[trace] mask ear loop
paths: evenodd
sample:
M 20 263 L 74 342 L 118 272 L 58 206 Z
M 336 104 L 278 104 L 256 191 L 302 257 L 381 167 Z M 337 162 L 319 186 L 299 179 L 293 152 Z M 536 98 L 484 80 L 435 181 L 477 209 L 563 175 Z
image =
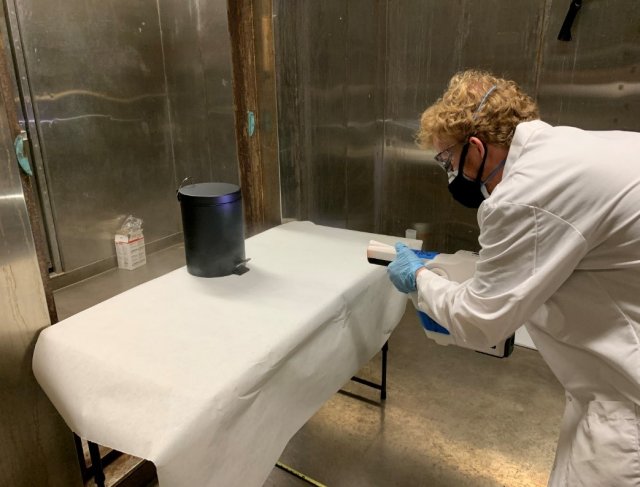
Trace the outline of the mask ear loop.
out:
M 484 153 L 481 164 L 478 171 L 476 178 L 476 182 L 482 183 L 482 179 L 481 181 L 483 171 L 484 171 L 485 164 L 488 153 L 488 149 L 486 145 L 483 141 L 481 141 L 484 151 Z
M 491 172 L 487 177 L 482 183 L 485 184 L 491 180 L 505 164 L 507 159 L 503 159 Z
M 482 109 L 491 93 L 497 89 L 497 85 L 493 84 L 489 89 L 484 95 L 481 100 L 473 114 L 471 119 L 475 120 L 477 117 L 481 109 Z M 476 182 L 482 183 L 481 179 L 485 164 L 488 153 L 487 147 L 483 140 L 481 141 L 484 151 L 484 153 L 481 164 L 476 177 Z
M 460 158 L 460 161 L 458 169 L 458 174 L 464 176 L 464 165 L 466 160 L 466 156 L 468 151 L 469 146 L 469 142 L 466 142 L 463 147 Z
M 490 96 L 493 91 L 497 89 L 497 85 L 492 85 L 489 90 L 485 93 L 480 102 L 478 106 L 472 115 L 472 119 L 475 120 L 486 102 L 487 98 Z M 458 169 L 458 174 L 464 175 L 464 165 L 466 157 L 470 143 L 468 141 L 463 147 L 460 158 L 460 163 Z M 481 182 L 481 178 L 488 152 L 485 143 L 481 140 L 485 152 L 482 161 L 476 180 L 477 182 Z

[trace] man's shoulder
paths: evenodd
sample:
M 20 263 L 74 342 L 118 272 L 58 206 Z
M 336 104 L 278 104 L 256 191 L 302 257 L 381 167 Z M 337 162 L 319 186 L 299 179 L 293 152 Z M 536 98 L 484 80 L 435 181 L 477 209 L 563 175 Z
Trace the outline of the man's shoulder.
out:
M 619 130 L 595 130 L 585 129 L 573 126 L 563 125 L 554 126 L 541 120 L 533 120 L 518 124 L 515 130 L 513 139 L 512 146 L 524 146 L 532 142 L 539 140 L 557 139 L 562 140 L 584 140 L 599 144 L 616 143 L 631 141 L 637 142 L 640 138 L 640 133 L 631 131 Z
M 522 122 L 517 125 L 515 130 L 513 139 L 522 142 L 524 142 L 534 134 L 550 130 L 554 128 L 553 126 L 541 120 L 532 120 L 530 121 Z

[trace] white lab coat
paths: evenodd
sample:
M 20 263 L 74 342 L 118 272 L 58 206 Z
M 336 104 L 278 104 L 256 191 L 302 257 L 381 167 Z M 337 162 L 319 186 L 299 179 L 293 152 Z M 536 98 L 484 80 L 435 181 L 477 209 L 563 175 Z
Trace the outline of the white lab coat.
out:
M 640 134 L 628 132 L 591 132 L 568 127 L 553 127 L 539 120 L 518 125 L 506 162 L 502 180 L 478 210 L 481 249 L 474 277 L 461 284 L 452 283 L 430 272 L 421 272 L 417 281 L 419 307 L 449 330 L 455 342 L 481 347 L 491 345 L 508 336 L 524 323 L 536 346 L 566 390 L 567 400 L 555 462 L 548 485 L 555 487 L 589 486 L 614 487 L 640 486 Z

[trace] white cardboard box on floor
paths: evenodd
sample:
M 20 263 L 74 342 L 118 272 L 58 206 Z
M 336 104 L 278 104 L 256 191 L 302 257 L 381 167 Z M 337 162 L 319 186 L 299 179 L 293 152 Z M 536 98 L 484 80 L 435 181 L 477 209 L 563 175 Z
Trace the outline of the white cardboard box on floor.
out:
M 146 257 L 144 237 L 142 231 L 126 235 L 118 234 L 115 235 L 115 246 L 118 263 L 118 267 L 122 269 L 132 270 L 146 264 Z

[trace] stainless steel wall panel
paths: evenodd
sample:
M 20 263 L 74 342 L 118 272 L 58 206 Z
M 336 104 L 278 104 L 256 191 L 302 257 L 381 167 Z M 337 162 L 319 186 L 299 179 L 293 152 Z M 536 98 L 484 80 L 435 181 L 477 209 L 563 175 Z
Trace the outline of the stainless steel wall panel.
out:
M 281 176 L 284 216 L 311 219 L 319 223 L 403 235 L 406 228 L 427 224 L 431 235 L 425 245 L 445 250 L 477 247 L 477 228 L 474 211 L 453 204 L 446 187 L 446 176 L 432 160 L 433 155 L 417 149 L 414 140 L 420 113 L 442 93 L 450 76 L 456 71 L 470 66 L 488 69 L 520 81 L 524 87 L 533 90 L 536 80 L 536 60 L 544 10 L 544 0 L 506 2 L 459 0 L 352 2 L 296 2 L 281 0 L 276 3 L 276 18 Z
M 543 53 L 538 98 L 543 119 L 555 125 L 572 125 L 587 129 L 602 130 L 622 129 L 640 131 L 640 32 L 640 3 L 636 0 L 614 0 L 606 2 L 584 2 L 577 16 L 572 29 L 572 42 L 557 41 L 557 36 L 567 11 L 567 2 L 556 0 L 550 3 L 550 14 L 543 37 Z
M 209 163 L 213 180 L 239 183 L 232 83 L 232 64 L 229 31 L 227 23 L 227 0 L 197 0 L 196 6 L 200 13 L 199 42 L 198 49 L 201 56 L 204 78 L 204 91 L 200 96 L 204 100 L 206 108 L 206 123 L 207 137 L 210 156 Z M 174 0 L 181 4 L 180 0 Z
M 276 25 L 276 59 L 278 68 L 279 128 L 283 217 L 308 218 L 318 223 L 372 231 L 377 225 L 375 198 L 376 179 L 381 171 L 382 113 L 384 90 L 384 56 L 386 7 L 385 2 L 357 1 L 300 2 L 280 1 L 275 3 Z
M 37 205 L 42 216 L 39 220 L 42 234 L 46 239 L 47 266 L 51 271 L 62 269 L 61 259 L 56 234 L 49 192 L 38 134 L 38 128 L 35 122 L 34 110 L 27 75 L 25 57 L 21 42 L 18 18 L 14 1 L 7 1 L 2 13 L 6 18 L 2 25 L 5 52 L 7 60 L 13 59 L 14 68 L 10 73 L 15 109 L 20 127 L 25 132 L 28 139 L 24 147 L 34 171 L 37 188 L 33 196 L 38 200 Z M 24 73 L 18 80 L 18 72 Z
M 75 269 L 113 255 L 113 235 L 120 221 L 130 212 L 145 220 L 145 237 L 151 241 L 178 232 L 178 213 L 171 199 L 174 184 L 170 129 L 157 7 L 153 2 L 133 3 L 118 0 L 73 3 L 58 1 L 28 0 L 17 4 L 28 70 L 40 133 L 58 239 L 65 270 Z
M 387 66 L 387 98 L 385 110 L 385 139 L 382 232 L 402 236 L 407 228 L 429 229 L 424 246 L 451 252 L 460 248 L 477 249 L 477 233 L 476 212 L 462 207 L 453 201 L 448 192 L 446 176 L 433 160 L 433 154 L 420 150 L 414 142 L 421 112 L 442 94 L 451 75 L 457 71 L 471 67 L 488 70 L 515 79 L 526 89 L 533 91 L 536 79 L 536 58 L 544 11 L 544 0 L 504 2 L 489 0 L 421 1 L 408 0 L 389 3 Z
M 384 124 L 383 115 L 385 96 L 385 64 L 387 7 L 385 1 L 360 0 L 347 2 L 348 37 L 346 46 L 347 54 L 347 82 L 345 94 L 347 129 L 346 178 L 345 182 L 346 194 L 346 226 L 351 229 L 366 231 L 377 231 L 380 223 L 382 201 L 381 196 L 383 165 L 383 138 Z
M 278 116 L 278 133 L 282 215 L 284 219 L 291 218 L 302 220 L 309 219 L 308 194 L 308 180 L 309 160 L 311 156 L 311 146 L 306 142 L 311 124 L 307 115 L 308 107 L 309 90 L 304 87 L 308 85 L 310 71 L 308 65 L 308 56 L 299 54 L 309 52 L 311 39 L 301 34 L 308 22 L 304 16 L 305 2 L 275 0 L 273 17 L 276 69 L 276 77 Z
M 78 487 L 82 484 L 71 433 L 37 384 L 31 370 L 31 357 L 38 332 L 50 322 L 32 233 L 4 104 L 14 101 L 0 99 L 0 225 L 0 354 L 0 459 L 0 486 L 27 486 Z
M 181 2 L 174 0 L 159 0 L 159 4 L 171 116 L 177 183 L 190 176 L 196 181 L 220 181 L 238 183 L 237 156 L 235 142 L 230 49 L 225 0 L 212 1 L 196 0 Z
M 174 183 L 176 188 L 185 177 L 192 177 L 194 182 L 208 181 L 211 177 L 209 163 L 210 156 L 206 132 L 206 105 L 202 97 L 204 90 L 204 77 L 199 48 L 199 23 L 198 12 L 194 7 L 194 1 L 189 0 L 181 5 L 171 0 L 158 0 L 161 39 L 162 45 L 164 72 L 166 79 L 169 104 L 173 155 L 175 163 L 175 176 Z
M 225 0 L 160 0 L 132 3 L 121 0 L 66 2 L 58 0 L 9 0 L 16 8 L 16 46 L 24 51 L 25 65 L 17 67 L 33 103 L 38 139 L 34 139 L 34 147 L 40 145 L 42 157 L 38 179 L 46 182 L 43 202 L 51 207 L 48 224 L 53 245 L 58 244 L 63 267 L 55 271 L 79 271 L 88 268 L 104 269 L 104 262 L 114 264 L 113 234 L 128 213 L 143 218 L 146 243 L 170 242 L 181 230 L 175 190 L 183 177 L 190 176 L 197 180 L 216 180 L 238 182 L 231 82 L 231 64 Z
M 347 39 L 347 2 L 336 1 L 318 2 L 308 1 L 305 13 L 308 17 L 307 25 L 303 35 L 308 35 L 312 41 L 309 64 L 310 73 L 309 84 L 304 88 L 310 90 L 310 109 L 308 115 L 311 121 L 310 138 L 308 142 L 316 150 L 311 154 L 310 165 L 310 193 L 309 216 L 314 222 L 344 228 L 346 221 L 346 196 L 345 179 L 347 138 L 345 104 L 345 92 L 347 83 L 346 72 L 347 68 L 345 51 Z

